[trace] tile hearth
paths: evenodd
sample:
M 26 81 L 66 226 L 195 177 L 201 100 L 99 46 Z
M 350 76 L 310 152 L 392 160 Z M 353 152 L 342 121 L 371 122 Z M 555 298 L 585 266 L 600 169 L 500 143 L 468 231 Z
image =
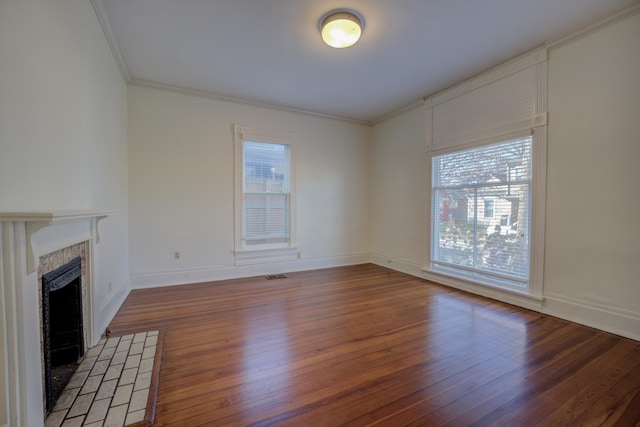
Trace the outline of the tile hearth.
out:
M 68 427 L 72 426 L 103 427 L 120 427 L 144 421 L 149 397 L 158 341 L 159 331 L 151 331 L 117 337 L 102 338 L 97 345 L 89 350 L 55 405 L 53 410 L 45 420 L 45 427 Z

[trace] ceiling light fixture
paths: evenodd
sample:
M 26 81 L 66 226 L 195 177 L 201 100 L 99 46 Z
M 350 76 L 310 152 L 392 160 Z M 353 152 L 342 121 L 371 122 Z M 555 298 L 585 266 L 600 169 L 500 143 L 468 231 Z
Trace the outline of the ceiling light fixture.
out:
M 364 21 L 361 15 L 353 10 L 345 9 L 337 9 L 328 12 L 321 17 L 319 21 L 319 28 L 323 39 L 326 44 L 335 48 L 345 48 L 353 45 L 358 41 L 364 28 Z

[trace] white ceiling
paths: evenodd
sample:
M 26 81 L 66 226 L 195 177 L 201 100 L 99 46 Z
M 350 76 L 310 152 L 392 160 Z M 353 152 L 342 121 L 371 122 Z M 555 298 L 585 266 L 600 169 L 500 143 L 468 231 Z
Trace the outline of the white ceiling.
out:
M 97 0 L 106 16 L 127 71 L 133 81 L 153 82 L 217 95 L 368 122 L 373 122 L 401 108 L 556 38 L 590 24 L 601 17 L 636 2 L 626 0 L 291 0 Z M 319 18 L 329 10 L 343 7 L 355 9 L 364 16 L 366 24 L 361 40 L 350 49 L 333 49 L 323 44 L 317 27 Z

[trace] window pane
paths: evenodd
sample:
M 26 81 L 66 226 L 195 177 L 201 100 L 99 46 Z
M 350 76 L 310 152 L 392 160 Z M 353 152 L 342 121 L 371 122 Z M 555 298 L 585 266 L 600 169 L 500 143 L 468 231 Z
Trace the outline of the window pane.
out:
M 521 180 L 530 181 L 531 147 L 531 137 L 509 141 L 434 157 L 433 162 L 437 168 L 438 176 L 434 176 L 434 186 L 440 186 L 445 187 L 486 184 Z
M 286 194 L 253 194 L 245 194 L 244 225 L 244 236 L 247 245 L 254 245 L 280 243 L 288 243 L 288 216 L 289 196 Z
M 289 153 L 288 146 L 283 144 L 264 143 L 249 141 L 244 141 L 243 150 L 244 176 L 244 192 L 261 192 L 282 193 L 289 192 Z
M 244 190 L 243 205 L 243 235 L 244 245 L 256 247 L 261 245 L 284 244 L 289 244 L 290 166 L 290 153 L 288 145 L 250 141 L 243 141 L 243 186 Z
M 433 157 L 433 177 L 432 262 L 434 266 L 470 276 L 481 281 L 497 282 L 515 286 L 526 286 L 529 274 L 529 243 L 531 144 L 533 139 L 529 137 Z
M 494 214 L 494 200 L 488 199 L 490 200 L 485 199 L 484 202 L 484 218 L 493 218 Z

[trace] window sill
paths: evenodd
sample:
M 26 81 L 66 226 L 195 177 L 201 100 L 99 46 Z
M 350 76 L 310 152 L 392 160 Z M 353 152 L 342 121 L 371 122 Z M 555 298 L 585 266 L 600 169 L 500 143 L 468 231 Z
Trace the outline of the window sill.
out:
M 299 257 L 298 248 L 294 246 L 291 247 L 263 249 L 247 249 L 235 251 L 235 265 L 237 266 L 259 264 L 297 260 Z
M 479 282 L 462 276 L 436 270 L 427 265 L 422 268 L 423 277 L 434 282 L 472 293 L 530 309 L 537 310 L 541 309 L 544 301 L 544 297 L 531 294 L 524 290 L 517 290 Z

